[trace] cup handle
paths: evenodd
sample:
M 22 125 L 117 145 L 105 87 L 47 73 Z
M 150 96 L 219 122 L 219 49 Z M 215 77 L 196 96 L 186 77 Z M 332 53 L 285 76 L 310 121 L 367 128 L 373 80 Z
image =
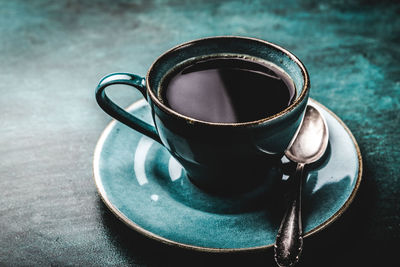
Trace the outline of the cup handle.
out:
M 132 74 L 128 73 L 114 73 L 108 75 L 101 79 L 95 91 L 96 99 L 99 106 L 108 114 L 112 117 L 128 126 L 133 129 L 145 135 L 162 144 L 159 136 L 155 127 L 149 124 L 124 110 L 107 97 L 105 90 L 108 86 L 116 84 L 124 84 L 132 86 L 140 91 L 147 101 L 146 92 L 145 79 L 137 75 Z

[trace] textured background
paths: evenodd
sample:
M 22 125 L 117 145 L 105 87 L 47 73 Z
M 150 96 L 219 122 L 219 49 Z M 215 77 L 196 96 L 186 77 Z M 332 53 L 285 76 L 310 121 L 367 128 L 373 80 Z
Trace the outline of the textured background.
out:
M 43 266 L 48 265 L 128 265 L 151 266 L 228 263 L 232 265 L 273 265 L 271 252 L 239 255 L 210 255 L 185 251 L 164 246 L 143 237 L 127 228 L 114 217 L 101 202 L 92 179 L 92 155 L 97 139 L 110 118 L 97 107 L 94 98 L 94 88 L 101 77 L 110 72 L 124 71 L 144 75 L 154 59 L 167 49 L 182 42 L 201 37 L 232 34 L 256 37 L 280 44 L 296 54 L 308 68 L 311 77 L 312 89 L 311 96 L 325 105 L 341 117 L 353 132 L 360 146 L 364 162 L 363 182 L 356 199 L 346 213 L 328 229 L 306 240 L 301 266 L 390 266 L 389 261 L 397 258 L 400 238 L 400 129 L 400 5 L 389 1 L 335 1 L 323 2 L 314 0 L 288 1 L 184 1 L 180 0 L 162 1 L 44 1 L 0 0 L 0 266 L 29 265 Z M 125 89 L 112 91 L 113 98 L 126 105 L 139 98 L 139 93 Z

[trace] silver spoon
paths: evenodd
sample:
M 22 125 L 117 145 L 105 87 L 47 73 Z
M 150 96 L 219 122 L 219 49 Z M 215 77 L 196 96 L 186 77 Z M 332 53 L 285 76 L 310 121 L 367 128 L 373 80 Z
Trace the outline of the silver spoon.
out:
M 328 128 L 325 120 L 313 103 L 308 103 L 302 124 L 297 136 L 289 149 L 285 153 L 286 157 L 297 164 L 296 170 L 292 178 L 295 186 L 289 196 L 289 206 L 282 220 L 277 236 L 274 248 L 275 252 L 274 254 L 275 260 L 278 266 L 285 267 L 293 266 L 299 259 L 303 245 L 302 229 L 301 210 L 301 191 L 304 165 L 312 163 L 320 159 L 326 150 L 329 138 Z

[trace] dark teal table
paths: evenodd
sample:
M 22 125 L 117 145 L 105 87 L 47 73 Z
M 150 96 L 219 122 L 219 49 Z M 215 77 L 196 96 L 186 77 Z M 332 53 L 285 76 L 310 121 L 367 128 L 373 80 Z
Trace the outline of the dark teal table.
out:
M 399 258 L 400 228 L 400 60 L 400 4 L 388 1 L 312 1 L 234 1 L 217 3 L 213 1 L 78 1 L 11 1 L 1 0 L 0 8 L 0 266 L 103 266 L 107 265 L 172 266 L 210 265 L 273 266 L 271 252 L 233 255 L 212 255 L 168 247 L 147 239 L 129 229 L 111 214 L 99 198 L 92 177 L 92 154 L 99 135 L 110 119 L 94 102 L 94 88 L 101 77 L 110 72 L 126 71 L 144 75 L 154 59 L 165 50 L 179 43 L 201 37 L 216 35 L 240 35 L 256 37 L 274 42 L 287 48 L 301 58 L 309 70 L 312 83 L 311 96 L 331 109 L 349 126 L 359 143 L 363 157 L 364 167 L 361 187 L 349 210 L 329 228 L 305 240 L 305 248 L 300 266 L 397 266 L 391 261 Z M 127 105 L 141 96 L 129 89 L 112 91 L 113 99 Z

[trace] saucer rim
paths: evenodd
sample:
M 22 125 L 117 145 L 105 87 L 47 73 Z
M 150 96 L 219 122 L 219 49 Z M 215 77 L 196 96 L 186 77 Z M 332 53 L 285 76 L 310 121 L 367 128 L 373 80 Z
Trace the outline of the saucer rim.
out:
M 153 233 L 141 227 L 127 217 L 117 208 L 113 205 L 109 199 L 101 181 L 101 178 L 99 164 L 100 155 L 105 141 L 114 126 L 117 122 L 114 118 L 105 128 L 100 135 L 95 147 L 93 158 L 93 178 L 99 195 L 103 202 L 112 213 L 121 221 L 126 225 L 137 232 L 149 238 L 167 245 L 203 252 L 216 253 L 226 253 L 245 252 L 265 250 L 272 248 L 274 244 L 270 244 L 261 246 L 241 248 L 216 248 L 191 245 L 182 243 L 168 239 Z M 356 149 L 358 160 L 358 173 L 355 185 L 350 195 L 346 201 L 336 213 L 316 227 L 304 234 L 304 239 L 319 232 L 337 220 L 348 208 L 354 199 L 361 183 L 363 169 L 362 156 L 359 147 L 355 138 L 350 130 L 342 120 L 332 111 L 317 101 L 309 97 L 309 101 L 328 112 L 335 119 L 339 122 L 349 135 Z M 138 108 L 147 103 L 145 99 L 141 99 L 128 106 L 125 110 L 131 110 L 138 106 Z

